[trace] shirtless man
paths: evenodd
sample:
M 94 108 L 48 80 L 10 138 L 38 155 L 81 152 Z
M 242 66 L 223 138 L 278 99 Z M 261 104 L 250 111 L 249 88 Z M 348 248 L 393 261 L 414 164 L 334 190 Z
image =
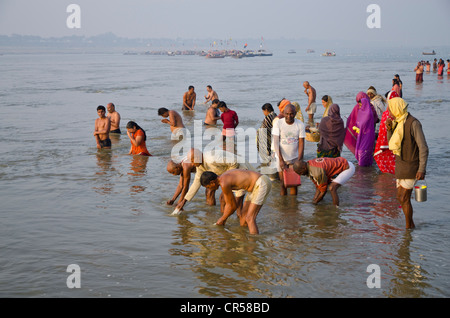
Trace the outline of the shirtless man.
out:
M 210 171 L 220 175 L 229 170 L 234 169 L 239 169 L 256 171 L 254 167 L 249 163 L 245 161 L 245 158 L 240 157 L 233 153 L 222 150 L 212 150 L 203 152 L 195 148 L 191 148 L 187 156 L 187 161 L 190 161 L 196 168 L 196 173 L 193 181 L 189 188 L 189 190 L 183 200 L 179 200 L 176 208 L 172 213 L 172 215 L 178 215 L 182 211 L 184 206 L 187 202 L 192 200 L 202 185 L 200 180 L 202 173 L 206 171 Z M 242 204 L 245 194 L 245 190 L 237 190 L 235 193 L 238 203 L 237 212 L 240 216 Z M 221 202 L 223 201 L 223 193 L 220 198 Z M 223 206 L 220 207 L 223 214 Z
M 182 110 L 194 110 L 194 108 L 196 100 L 196 95 L 195 91 L 194 86 L 190 86 L 189 85 L 188 90 L 183 96 L 183 105 Z
M 177 163 L 171 159 L 167 165 L 167 171 L 171 174 L 176 176 L 179 175 L 180 177 L 179 183 L 171 200 L 166 201 L 167 205 L 173 205 L 178 196 L 181 194 L 179 202 L 183 201 L 185 196 L 188 191 L 191 178 L 191 173 L 196 173 L 196 168 L 194 164 L 188 160 L 187 156 L 181 162 Z M 216 205 L 215 195 L 215 191 L 211 191 L 206 189 L 205 195 L 206 199 L 208 205 Z
M 108 103 L 107 106 L 108 115 L 106 116 L 110 119 L 111 123 L 111 129 L 110 133 L 121 134 L 120 125 L 120 119 L 121 119 L 120 115 L 115 109 L 115 105 L 112 103 Z
M 214 99 L 212 102 L 211 106 L 208 108 L 205 119 L 204 123 L 205 125 L 214 126 L 217 124 L 217 120 L 221 119 L 220 115 L 220 111 L 218 110 L 218 106 L 220 101 L 218 99 Z
M 237 210 L 238 205 L 232 191 L 235 190 L 245 190 L 248 194 L 246 198 L 240 215 L 238 214 L 241 226 L 248 225 L 250 234 L 260 234 L 256 222 L 256 218 L 262 206 L 265 202 L 270 192 L 272 185 L 270 179 L 266 176 L 254 171 L 237 169 L 226 171 L 219 176 L 213 172 L 209 171 L 203 172 L 201 179 L 201 184 L 206 188 L 212 190 L 216 190 L 221 186 L 224 202 L 220 203 L 224 205 L 223 214 L 215 224 L 224 226 L 227 218 Z
M 312 127 L 314 124 L 314 115 L 316 111 L 316 90 L 312 87 L 308 81 L 305 81 L 303 84 L 305 94 L 308 96 L 308 105 L 305 109 L 309 117 L 309 123 Z
M 158 115 L 163 117 L 165 118 L 160 121 L 163 123 L 169 124 L 170 126 L 171 132 L 174 133 L 178 130 L 186 128 L 185 127 L 182 118 L 179 113 L 173 110 L 169 110 L 165 108 L 159 108 L 158 111 Z
M 204 96 L 206 100 L 205 100 L 204 104 L 208 103 L 209 101 L 213 101 L 217 99 L 218 99 L 218 94 L 213 90 L 211 85 L 209 85 L 206 87 L 208 94 Z
M 423 76 L 424 68 L 421 62 L 418 62 L 418 63 L 414 70 L 416 73 L 416 82 L 420 83 L 423 82 Z
M 109 118 L 105 116 L 106 110 L 104 106 L 101 105 L 97 107 L 97 111 L 99 118 L 96 119 L 95 124 L 94 134 L 96 141 L 98 149 L 111 149 L 111 141 L 109 137 L 110 130 L 111 126 L 111 122 Z

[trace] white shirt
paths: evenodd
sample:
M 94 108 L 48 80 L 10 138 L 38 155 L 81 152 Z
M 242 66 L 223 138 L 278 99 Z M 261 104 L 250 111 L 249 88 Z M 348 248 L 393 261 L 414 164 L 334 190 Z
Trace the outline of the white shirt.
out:
M 280 140 L 280 151 L 283 158 L 286 161 L 297 159 L 298 157 L 299 138 L 305 138 L 306 136 L 304 123 L 297 119 L 295 119 L 293 124 L 290 125 L 286 123 L 285 118 L 282 118 L 275 122 L 272 129 L 272 135 L 279 136 Z

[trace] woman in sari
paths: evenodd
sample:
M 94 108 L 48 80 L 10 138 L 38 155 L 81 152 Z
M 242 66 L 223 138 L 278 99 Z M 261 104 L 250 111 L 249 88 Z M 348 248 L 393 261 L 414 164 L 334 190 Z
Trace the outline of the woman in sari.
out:
M 355 106 L 347 119 L 346 126 L 346 133 L 344 141 L 344 143 L 349 150 L 354 154 L 355 154 L 356 143 L 357 139 L 357 134 L 353 127 L 355 127 L 357 116 L 359 109 L 359 105 L 355 105 Z
M 387 136 L 386 122 L 387 118 L 391 118 L 389 112 L 388 106 L 384 112 L 383 112 L 378 136 L 375 147 L 374 158 L 380 170 L 385 173 L 395 174 L 395 156 L 389 148 Z M 395 97 L 399 97 L 395 91 L 390 95 L 390 99 Z
M 151 155 L 148 151 L 146 145 L 146 134 L 144 130 L 137 124 L 133 121 L 129 121 L 126 126 L 127 130 L 127 134 L 129 138 L 131 143 L 131 147 L 129 153 L 131 155 L 136 155 L 151 156 Z
M 317 157 L 332 157 L 330 158 L 340 157 L 345 136 L 346 132 L 343 121 L 340 115 L 340 107 L 336 104 L 332 104 L 328 110 L 328 115 L 321 120 L 319 127 L 320 136 L 320 140 L 317 146 Z
M 324 117 L 328 116 L 329 109 L 332 104 L 333 106 L 333 101 L 331 97 L 328 95 L 324 95 L 322 98 L 322 104 L 325 108 L 325 110 L 323 114 L 323 118 Z
M 392 81 L 392 86 L 393 84 L 391 91 L 395 91 L 400 97 L 401 93 L 400 88 L 400 83 L 398 79 L 394 78 Z
M 355 156 L 360 166 L 371 166 L 373 162 L 373 155 L 375 139 L 375 123 L 378 118 L 374 109 L 370 102 L 370 98 L 363 91 L 357 94 L 357 105 L 359 109 L 357 114 L 355 126 L 353 128 L 357 134 L 357 138 L 355 148 Z
M 298 102 L 292 102 L 292 104 L 296 109 L 297 113 L 295 117 L 297 119 L 303 122 L 304 122 L 304 118 L 302 113 L 301 108 Z

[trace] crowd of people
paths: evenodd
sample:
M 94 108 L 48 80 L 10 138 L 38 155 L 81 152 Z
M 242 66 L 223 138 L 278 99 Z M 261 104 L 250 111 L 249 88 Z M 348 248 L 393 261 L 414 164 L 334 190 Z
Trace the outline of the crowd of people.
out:
M 416 82 L 419 83 L 423 82 L 423 74 L 426 70 L 427 74 L 431 72 L 431 63 L 428 61 L 420 60 L 414 69 L 414 71 L 416 74 Z M 439 61 L 435 58 L 432 65 L 433 67 L 433 72 L 438 74 L 436 75 L 440 76 L 444 76 L 445 62 L 441 57 Z M 450 59 L 447 59 L 447 74 L 450 75 Z
M 395 175 L 398 200 L 405 216 L 406 228 L 414 228 L 411 194 L 416 182 L 425 178 L 428 153 L 428 148 L 420 122 L 408 112 L 408 103 L 403 99 L 402 82 L 397 74 L 392 82 L 392 89 L 383 96 L 372 86 L 356 95 L 356 104 L 345 122 L 342 118 L 340 108 L 329 95 L 323 95 L 322 100 L 324 111 L 319 122 L 314 123 L 314 116 L 318 111 L 316 104 L 316 89 L 306 80 L 303 85 L 307 100 L 306 112 L 308 116 L 304 118 L 299 103 L 283 98 L 277 103 L 278 115 L 270 102 L 261 106 L 264 118 L 257 134 L 257 147 L 261 162 L 260 171 L 225 145 L 230 141 L 235 142 L 236 130 L 240 120 L 236 111 L 229 109 L 225 102 L 218 99 L 218 94 L 208 85 L 204 104 L 210 103 L 204 121 L 205 127 L 217 127 L 222 121 L 223 148 L 208 151 L 192 148 L 182 160 L 171 159 L 166 166 L 169 173 L 180 177 L 175 192 L 167 204 L 173 206 L 179 196 L 173 215 L 181 213 L 187 202 L 191 201 L 201 187 L 205 188 L 206 204 L 216 205 L 215 192 L 221 187 L 220 202 L 221 216 L 215 224 L 224 226 L 230 215 L 236 212 L 242 226 L 248 226 L 250 234 L 258 234 L 257 215 L 269 196 L 274 181 L 280 183 L 280 196 L 296 195 L 301 176 L 308 176 L 317 189 L 312 202 L 317 205 L 329 190 L 334 206 L 339 207 L 338 188 L 345 184 L 354 174 L 356 165 L 341 156 L 344 144 L 350 151 L 360 167 L 372 166 L 375 161 L 381 172 Z M 120 133 L 120 117 L 113 103 L 107 105 L 108 115 L 104 106 L 99 106 L 94 135 L 99 149 L 112 147 L 108 133 Z M 151 156 L 146 146 L 146 133 L 137 123 L 130 121 L 126 126 L 131 145 L 129 154 Z M 173 135 L 185 129 L 181 115 L 177 111 L 160 108 L 157 115 L 164 117 L 161 122 L 169 125 Z M 320 137 L 317 143 L 316 157 L 305 161 L 304 154 L 306 133 L 317 131 Z M 196 95 L 194 86 L 190 86 L 183 97 L 182 111 L 194 111 Z M 191 183 L 191 173 L 195 174 Z

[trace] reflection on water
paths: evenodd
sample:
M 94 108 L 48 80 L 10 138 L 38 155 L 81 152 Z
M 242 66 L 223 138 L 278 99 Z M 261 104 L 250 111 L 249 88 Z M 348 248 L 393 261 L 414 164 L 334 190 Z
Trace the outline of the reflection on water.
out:
M 95 172 L 95 176 L 96 184 L 93 188 L 95 191 L 101 194 L 109 194 L 113 192 L 114 184 L 112 177 L 115 172 L 115 168 L 112 164 L 112 151 L 109 149 L 99 149 L 96 154 L 97 161 L 97 165 L 98 169 Z
M 210 226 L 199 226 L 193 223 L 186 217 L 178 217 L 180 228 L 173 233 L 174 239 L 173 243 L 174 247 L 169 251 L 171 255 L 186 257 L 189 261 L 191 270 L 202 285 L 195 287 L 201 295 L 209 297 L 225 297 L 246 296 L 255 289 L 252 282 L 261 278 L 261 266 L 266 262 L 265 257 L 267 252 L 258 242 L 260 238 L 253 236 L 248 236 L 246 230 L 233 227 L 232 231 L 222 227 L 212 225 L 215 215 L 205 215 L 206 220 Z
M 412 259 L 411 254 L 410 247 L 413 240 L 411 232 L 409 230 L 400 235 L 401 242 L 398 247 L 398 251 L 393 259 L 392 273 L 388 273 L 390 281 L 389 284 L 389 288 L 385 295 L 389 297 L 422 297 L 427 296 L 423 289 L 431 287 L 427 282 L 429 274 L 422 266 Z
M 132 155 L 134 156 L 129 156 L 132 158 L 130 162 L 130 167 L 131 171 L 128 173 L 130 186 L 130 194 L 134 195 L 142 192 L 146 191 L 147 187 L 147 180 L 143 178 L 147 175 L 147 164 L 150 157 L 148 156 L 136 155 Z

